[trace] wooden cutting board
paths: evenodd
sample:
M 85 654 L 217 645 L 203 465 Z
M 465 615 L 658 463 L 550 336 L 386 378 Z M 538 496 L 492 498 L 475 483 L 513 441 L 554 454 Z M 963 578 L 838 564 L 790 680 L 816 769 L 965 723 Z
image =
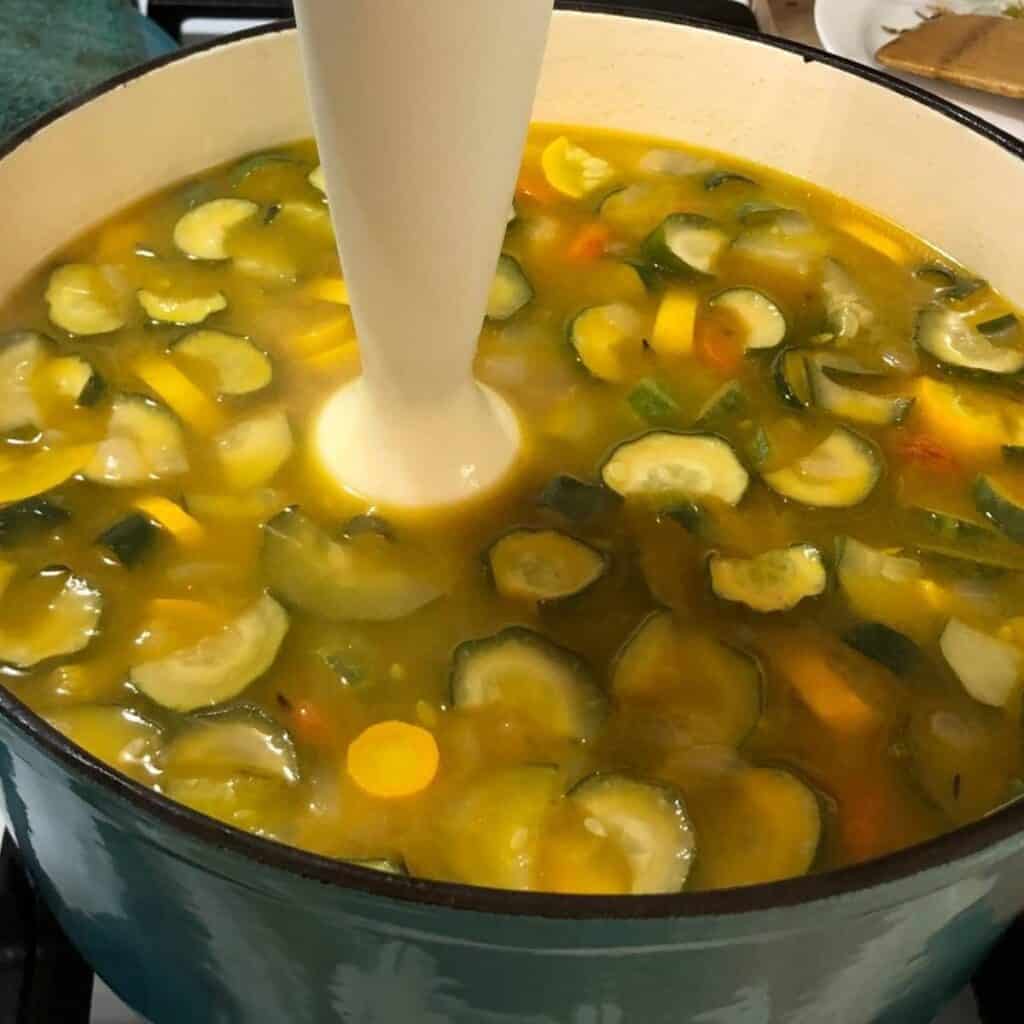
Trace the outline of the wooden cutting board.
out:
M 879 50 L 875 57 L 884 65 L 914 74 L 1013 98 L 1024 99 L 1024 20 L 993 16 L 945 14 L 925 21 L 917 28 L 902 33 Z

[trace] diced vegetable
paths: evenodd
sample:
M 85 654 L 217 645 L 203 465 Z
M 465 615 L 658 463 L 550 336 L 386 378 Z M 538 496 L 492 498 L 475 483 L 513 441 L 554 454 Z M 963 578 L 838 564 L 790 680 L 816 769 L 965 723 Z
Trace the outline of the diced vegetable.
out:
M 978 324 L 976 329 L 983 336 L 996 339 L 1000 343 L 1005 344 L 1008 340 L 1015 337 L 1019 334 L 1020 322 L 1016 314 L 1006 314 Z
M 759 187 L 757 182 L 741 173 L 726 171 L 716 171 L 706 177 L 704 183 L 705 190 L 714 191 L 726 185 L 741 185 L 755 187 Z
M 520 528 L 507 533 L 488 550 L 486 557 L 494 584 L 499 593 L 506 598 L 546 606 L 580 595 L 596 584 L 608 571 L 609 561 L 604 553 L 583 542 L 558 531 Z
M 898 675 L 903 675 L 917 663 L 921 653 L 916 643 L 905 635 L 882 623 L 870 622 L 861 624 L 848 631 L 843 638 L 846 643 L 860 653 L 882 665 Z
M 833 259 L 826 259 L 824 264 L 822 292 L 826 313 L 830 327 L 838 339 L 850 342 L 872 327 L 875 320 L 875 313 L 849 273 L 839 262 Z
M 119 292 L 112 272 L 108 268 L 87 264 L 69 264 L 56 269 L 50 278 L 45 297 L 49 307 L 49 318 L 57 326 L 73 335 L 89 336 L 114 332 L 126 324 L 123 296 Z
M 665 505 L 680 499 L 711 498 L 734 506 L 743 498 L 749 484 L 749 476 L 726 441 L 713 435 L 664 431 L 653 431 L 617 446 L 602 466 L 601 475 L 605 485 L 622 497 L 643 499 Z
M 400 721 L 384 721 L 376 724 L 363 731 L 348 747 L 346 763 L 348 774 L 360 789 L 371 796 L 383 799 L 395 799 L 411 797 L 428 788 L 437 774 L 441 757 L 434 736 L 424 728 Z
M 696 838 L 681 796 L 672 788 L 613 774 L 598 774 L 582 780 L 566 796 L 586 816 L 587 824 L 621 846 L 632 872 L 631 894 L 679 893 L 687 881 L 695 854 Z
M 540 503 L 556 512 L 568 521 L 579 524 L 585 524 L 609 511 L 617 505 L 619 499 L 605 488 L 581 481 L 571 476 L 562 475 L 553 479 L 545 488 L 540 498 Z
M 14 504 L 53 490 L 81 472 L 90 464 L 97 449 L 92 445 L 77 445 L 68 447 L 35 451 L 23 456 L 14 456 L 0 463 L 0 505 Z
M 873 394 L 838 383 L 829 373 L 829 358 L 811 355 L 806 360 L 814 405 L 839 417 L 858 423 L 875 426 L 894 426 L 902 423 L 914 405 L 914 398 Z
M 168 409 L 152 400 L 135 395 L 125 395 L 115 400 L 107 428 L 107 436 L 94 450 L 89 446 L 84 465 L 86 476 L 93 481 L 115 486 L 136 486 L 148 480 L 164 478 L 184 473 L 188 468 L 184 437 L 178 421 Z
M 494 635 L 460 644 L 454 652 L 451 675 L 451 698 L 453 706 L 463 710 L 496 707 L 524 717 L 535 727 L 544 732 L 571 739 L 588 739 L 594 735 L 605 717 L 607 702 L 587 666 L 576 654 L 555 644 L 540 634 L 522 627 L 510 627 Z
M 17 331 L 0 337 L 0 433 L 10 433 L 26 428 L 37 428 L 42 426 L 39 408 L 34 394 L 33 383 L 35 375 L 48 356 L 49 343 L 43 335 L 29 331 Z
M 67 568 L 48 568 L 18 587 L 16 610 L 13 620 L 0 627 L 0 663 L 26 669 L 53 658 L 74 654 L 86 648 L 97 634 L 103 605 L 102 594 L 84 579 L 73 574 Z M 13 604 L 9 591 L 4 600 Z
M 698 306 L 698 296 L 694 290 L 668 289 L 661 300 L 650 339 L 651 346 L 656 353 L 667 356 L 681 356 L 690 354 L 693 349 L 695 328 Z
M 174 241 L 177 248 L 191 258 L 199 260 L 225 260 L 230 257 L 225 245 L 228 234 L 234 228 L 255 216 L 259 210 L 257 204 L 245 199 L 216 199 L 194 208 L 179 219 L 174 229 Z
M 1010 488 L 990 475 L 981 475 L 974 486 L 974 496 L 978 511 L 1002 533 L 1015 542 L 1024 544 L 1024 499 L 1013 493 Z
M 982 703 L 996 707 L 1005 707 L 1019 691 L 1022 679 L 1022 656 L 1018 648 L 972 627 L 957 619 L 951 619 L 939 639 L 942 653 L 970 696 Z
M 33 497 L 0 508 L 0 547 L 9 547 L 17 544 L 27 538 L 56 531 L 70 519 L 70 514 L 66 509 L 43 497 Z
M 880 479 L 882 472 L 881 456 L 871 442 L 849 430 L 839 427 L 810 453 L 787 467 L 763 474 L 763 478 L 770 487 L 782 496 L 812 507 L 831 508 L 850 507 L 861 503 L 869 497 Z
M 595 377 L 601 380 L 613 382 L 625 379 L 643 352 L 645 321 L 633 307 L 620 303 L 610 305 L 589 307 L 575 317 L 569 326 L 569 340 L 584 367 Z
M 153 355 L 142 355 L 133 364 L 134 372 L 163 402 L 179 416 L 183 423 L 202 434 L 214 433 L 223 426 L 224 418 L 219 408 L 175 366 L 168 359 Z
M 714 430 L 730 423 L 745 414 L 748 404 L 746 393 L 742 385 L 735 381 L 730 381 L 717 390 L 707 401 L 698 413 L 695 425 L 702 430 Z
M 291 457 L 294 449 L 294 443 L 288 419 L 284 411 L 274 409 L 234 424 L 216 438 L 216 450 L 221 472 L 228 487 L 238 491 L 248 491 L 269 483 Z
M 807 408 L 813 402 L 813 396 L 807 351 L 803 349 L 786 349 L 779 353 L 773 364 L 773 376 L 778 394 L 785 403 L 799 409 Z
M 205 535 L 203 527 L 177 503 L 161 496 L 150 495 L 136 500 L 133 504 L 149 519 L 165 529 L 179 542 L 186 545 L 193 545 L 202 541 Z
M 133 666 L 130 672 L 131 683 L 157 703 L 173 710 L 185 712 L 224 703 L 240 694 L 272 666 L 289 627 L 288 615 L 272 597 L 264 595 L 232 622 L 192 646 L 174 652 L 163 658 Z
M 964 317 L 951 310 L 933 306 L 925 309 L 918 316 L 915 337 L 917 346 L 946 366 L 1004 376 L 1015 374 L 1024 369 L 1024 349 L 1001 345 L 982 334 Z
M 714 552 L 709 558 L 709 567 L 712 588 L 717 596 L 725 600 L 743 603 L 755 611 L 767 613 L 791 610 L 804 599 L 819 596 L 827 589 L 828 575 L 820 550 L 810 545 L 798 545 L 785 549 L 769 551 L 749 559 L 726 557 Z
M 172 349 L 175 355 L 201 367 L 213 381 L 217 394 L 233 396 L 247 395 L 261 390 L 269 385 L 274 374 L 269 358 L 248 339 L 207 329 L 189 333 L 175 343 Z
M 708 218 L 698 214 L 678 213 L 669 216 L 643 243 L 643 254 L 647 261 L 665 271 L 676 273 L 714 274 L 719 258 L 729 243 L 729 238 L 721 227 Z
M 535 292 L 517 260 L 508 254 L 502 254 L 499 259 L 497 271 L 489 296 L 486 316 L 493 321 L 504 321 L 510 319 L 532 301 Z
M 634 413 L 651 424 L 670 422 L 679 418 L 681 411 L 679 404 L 670 392 L 657 380 L 649 378 L 640 381 L 630 393 L 627 400 Z
M 785 316 L 774 302 L 762 293 L 750 288 L 732 288 L 715 295 L 709 302 L 710 308 L 729 312 L 742 325 L 744 349 L 749 350 L 774 349 L 784 341 L 788 329 Z
M 780 211 L 773 214 L 765 214 L 745 223 L 745 229 L 733 243 L 732 252 L 772 273 L 803 279 L 809 276 L 827 250 L 827 243 L 806 217 L 795 211 Z
M 567 137 L 561 136 L 546 147 L 542 155 L 542 168 L 548 183 L 559 192 L 571 198 L 579 199 L 605 185 L 614 178 L 615 172 L 609 163 L 570 141 Z
M 272 590 L 288 604 L 318 617 L 332 621 L 389 621 L 404 618 L 437 599 L 442 592 L 415 564 L 417 554 L 378 536 L 364 534 L 346 543 L 335 542 L 297 508 L 289 508 L 278 514 L 265 526 L 262 559 L 264 573 Z
M 146 515 L 133 513 L 113 524 L 97 537 L 97 544 L 108 549 L 117 561 L 126 568 L 132 568 L 151 551 L 158 538 L 158 530 Z
M 919 422 L 929 436 L 944 445 L 952 452 L 967 458 L 988 458 L 997 454 L 1005 446 L 1024 441 L 1024 418 L 1016 404 L 961 382 L 955 384 L 923 377 L 918 380 L 915 390 L 916 400 L 912 421 Z
M 103 395 L 105 390 L 105 383 L 102 377 L 86 359 L 76 354 L 52 359 L 45 366 L 43 371 L 55 394 L 77 406 L 86 407 L 95 405 Z
M 159 295 L 143 288 L 136 294 L 140 304 L 150 320 L 184 326 L 196 325 L 204 321 L 211 315 L 227 308 L 227 301 L 223 293 L 219 292 L 199 296 L 181 297 Z
M 247 520 L 264 522 L 280 512 L 287 503 L 279 491 L 269 488 L 264 488 L 252 492 L 211 494 L 190 493 L 185 496 L 185 503 L 190 513 L 200 520 L 227 521 L 240 521 Z
M 566 257 L 569 262 L 580 265 L 593 264 L 605 255 L 611 236 L 611 232 L 608 226 L 600 222 L 591 222 L 584 225 L 571 240 L 566 252 Z
M 612 673 L 612 691 L 617 701 L 650 703 L 677 722 L 693 744 L 740 745 L 757 726 L 762 710 L 762 677 L 759 665 L 752 657 L 727 645 L 709 632 L 681 623 L 669 612 L 656 612 L 647 618 L 627 641 L 614 662 Z

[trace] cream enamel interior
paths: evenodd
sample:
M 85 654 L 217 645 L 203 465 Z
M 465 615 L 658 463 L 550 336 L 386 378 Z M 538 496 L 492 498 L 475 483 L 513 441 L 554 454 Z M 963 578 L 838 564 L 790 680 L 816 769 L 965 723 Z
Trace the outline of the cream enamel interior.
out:
M 1024 162 L 994 142 L 930 108 L 863 79 L 793 53 L 727 35 L 667 23 L 561 11 L 555 18 L 534 116 L 539 120 L 597 125 L 664 136 L 712 147 L 781 169 L 846 196 L 886 216 L 949 253 L 985 277 L 1017 304 L 1024 302 L 1024 280 L 1017 270 L 1024 245 Z M 107 214 L 174 180 L 252 150 L 311 134 L 295 32 L 282 30 L 187 56 L 111 90 L 34 134 L 0 162 L 0 194 L 7 196 L 6 243 L 0 255 L 0 289 L 7 290 L 66 240 Z

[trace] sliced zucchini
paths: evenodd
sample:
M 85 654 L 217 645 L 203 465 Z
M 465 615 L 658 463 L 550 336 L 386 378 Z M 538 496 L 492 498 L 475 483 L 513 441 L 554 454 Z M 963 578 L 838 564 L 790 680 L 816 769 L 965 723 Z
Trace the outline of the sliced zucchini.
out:
M 280 492 L 270 488 L 264 488 L 248 493 L 221 493 L 217 494 L 187 493 L 184 498 L 184 503 L 189 513 L 201 520 L 226 521 L 242 521 L 246 520 L 263 523 L 281 511 L 287 503 Z
M 184 326 L 198 325 L 214 313 L 224 310 L 227 306 L 227 301 L 222 292 L 215 292 L 208 295 L 183 298 L 159 295 L 143 288 L 137 294 L 139 302 L 148 317 L 153 321 Z
M 6 622 L 0 628 L 0 663 L 26 669 L 53 658 L 68 656 L 85 649 L 97 634 L 103 606 L 102 594 L 85 580 L 62 566 L 43 570 L 16 588 L 14 601 L 10 590 L 4 597 L 11 611 Z
M 627 377 L 643 351 L 645 320 L 632 306 L 621 303 L 591 307 L 582 311 L 570 322 L 568 339 L 584 367 L 597 379 L 612 382 L 621 381 Z
M 779 211 L 771 214 L 763 214 L 744 223 L 744 231 L 733 241 L 732 250 L 745 258 L 778 272 L 803 278 L 808 276 L 826 250 L 827 244 L 824 238 L 814 230 L 814 225 L 802 214 L 796 211 Z
M 937 289 L 937 297 L 949 302 L 959 302 L 987 287 L 987 282 L 981 279 L 965 277 L 938 263 L 932 262 L 915 269 L 914 276 L 927 282 Z
M 710 219 L 701 215 L 689 213 L 677 213 L 669 216 L 644 242 L 642 248 L 644 259 L 649 263 L 665 271 L 676 273 L 714 274 L 719 258 L 729 244 L 729 237 L 720 226 Z
M 16 331 L 0 337 L 0 433 L 9 434 L 27 428 L 40 428 L 42 424 L 39 410 L 34 394 L 33 384 L 37 371 L 46 362 L 51 346 L 45 336 L 33 331 Z
M 705 191 L 714 191 L 726 185 L 739 185 L 759 187 L 756 181 L 740 173 L 727 171 L 716 171 L 706 177 L 704 183 Z
M 951 310 L 934 307 L 925 308 L 918 316 L 914 341 L 923 350 L 945 366 L 1003 376 L 1016 374 L 1024 368 L 1024 350 L 1001 345 L 982 334 L 964 317 Z
M 681 411 L 678 401 L 660 382 L 652 378 L 645 378 L 638 383 L 628 396 L 627 400 L 634 413 L 640 418 L 652 424 L 670 422 L 679 418 Z
M 677 150 L 665 149 L 653 149 L 646 154 L 638 164 L 638 168 L 642 173 L 680 177 L 690 177 L 709 173 L 714 167 L 712 159 Z
M 284 164 L 295 164 L 295 160 L 286 154 L 271 151 L 252 154 L 242 160 L 231 169 L 231 180 L 235 187 L 241 184 L 251 174 L 269 166 Z
M 561 475 L 554 478 L 545 488 L 540 497 L 540 504 L 554 511 L 568 521 L 582 525 L 594 520 L 618 505 L 620 499 L 603 487 L 582 481 L 572 476 Z
M 177 248 L 191 258 L 199 260 L 225 260 L 230 257 L 225 244 L 229 231 L 255 216 L 259 210 L 258 205 L 248 200 L 235 198 L 229 199 L 221 198 L 204 203 L 192 209 L 179 219 L 174 228 L 173 239 Z
M 165 478 L 186 472 L 189 466 L 182 429 L 176 417 L 164 406 L 151 399 L 136 395 L 123 395 L 115 400 L 108 424 L 106 437 L 97 447 L 85 470 L 86 476 L 95 482 L 118 486 L 137 486 L 149 480 Z
M 696 842 L 693 828 L 680 795 L 670 787 L 637 780 L 617 774 L 595 774 L 581 781 L 566 796 L 585 815 L 587 826 L 621 846 L 632 873 L 631 893 L 636 895 L 680 892 L 685 885 L 694 859 Z
M 410 553 L 401 546 L 374 534 L 363 534 L 346 543 L 333 541 L 321 528 L 294 506 L 282 511 L 265 525 L 262 565 L 271 590 L 291 606 L 330 621 L 390 621 L 404 618 L 440 597 L 442 591 L 417 568 L 410 567 Z
M 113 332 L 123 327 L 126 321 L 123 297 L 120 293 L 113 273 L 110 269 L 90 264 L 68 264 L 52 272 L 45 295 L 51 322 L 73 335 L 88 336 Z
M 90 362 L 78 355 L 71 355 L 52 359 L 46 364 L 44 372 L 55 393 L 76 406 L 87 407 L 95 405 L 103 395 L 105 390 L 105 382 Z
M 29 538 L 50 533 L 62 526 L 71 518 L 67 510 L 43 497 L 33 497 L 0 508 L 0 547 L 11 547 Z
M 743 329 L 743 343 L 746 350 L 762 350 L 775 348 L 785 340 L 788 328 L 786 318 L 775 302 L 762 293 L 752 288 L 739 287 L 725 290 L 714 296 L 709 303 L 709 308 L 727 310 L 739 321 Z
M 1017 543 L 1024 544 L 1024 500 L 1010 493 L 1007 487 L 991 476 L 981 475 L 974 485 L 974 498 L 979 513 L 989 521 L 1004 535 Z
M 978 324 L 976 329 L 983 336 L 996 339 L 1000 343 L 1004 343 L 1011 338 L 1015 337 L 1019 332 L 1020 322 L 1016 314 L 1006 314 Z
M 544 732 L 565 738 L 585 740 L 593 737 L 603 723 L 607 708 L 606 698 L 596 683 L 588 666 L 573 652 L 559 646 L 540 634 L 523 627 L 509 627 L 494 635 L 461 643 L 454 652 L 451 673 L 451 700 L 454 707 L 465 709 L 496 707 L 524 717 Z
M 876 426 L 894 426 L 902 423 L 914 405 L 914 398 L 895 396 L 877 395 L 847 386 L 836 381 L 829 374 L 829 357 L 810 355 L 805 359 L 814 403 L 817 407 L 838 417 L 862 424 Z
M 264 595 L 233 621 L 190 647 L 175 651 L 163 658 L 133 666 L 130 671 L 130 681 L 141 691 L 157 703 L 172 710 L 186 712 L 223 703 L 237 696 L 271 667 L 289 627 L 288 614 L 271 596 Z
M 822 292 L 826 315 L 831 329 L 839 340 L 851 341 L 872 327 L 875 320 L 875 313 L 849 273 L 838 261 L 830 258 L 824 261 Z
M 612 692 L 618 701 L 651 703 L 676 721 L 694 744 L 739 746 L 756 728 L 762 712 L 762 673 L 756 660 L 704 630 L 680 622 L 667 610 L 650 615 L 626 642 L 616 658 L 612 670 Z
M 173 344 L 172 352 L 198 365 L 213 381 L 216 392 L 221 395 L 237 396 L 255 393 L 268 386 L 273 378 L 273 369 L 269 358 L 248 339 L 218 331 L 206 329 L 189 333 Z
M 53 490 L 81 472 L 93 457 L 96 447 L 92 445 L 76 445 L 60 448 L 37 450 L 23 456 L 12 456 L 0 465 L 0 504 L 6 505 L 21 502 Z
M 127 568 L 133 567 L 151 552 L 159 537 L 159 529 L 148 517 L 140 513 L 133 513 L 120 520 L 104 531 L 97 539 L 96 543 L 110 551 L 119 564 Z
M 783 402 L 795 408 L 804 409 L 812 405 L 813 397 L 807 351 L 802 349 L 785 349 L 774 360 L 772 371 L 776 389 Z
M 882 623 L 871 622 L 858 625 L 844 634 L 843 639 L 845 643 L 865 656 L 887 668 L 897 675 L 904 675 L 918 663 L 921 653 L 917 644 L 907 636 Z
M 495 587 L 504 598 L 546 606 L 584 593 L 606 575 L 609 565 L 608 557 L 604 553 L 577 539 L 555 530 L 520 528 L 507 533 L 487 551 L 486 558 Z
M 666 505 L 681 499 L 715 499 L 734 506 L 742 499 L 749 485 L 749 475 L 728 443 L 715 435 L 664 431 L 653 431 L 623 443 L 613 450 L 601 469 L 601 476 L 606 486 L 624 498 L 636 498 Z
M 698 413 L 695 426 L 702 430 L 716 430 L 745 415 L 749 404 L 746 391 L 738 381 L 729 381 L 717 390 L 702 407 Z
M 288 783 L 297 781 L 299 772 L 296 754 L 289 736 L 265 716 L 248 710 L 232 711 L 196 718 L 166 746 L 160 759 L 161 768 L 169 774 L 184 777 L 215 778 L 242 774 L 273 779 Z
M 503 253 L 499 259 L 496 275 L 490 291 L 486 315 L 490 321 L 504 321 L 511 318 L 531 302 L 534 296 L 533 288 L 515 257 Z
M 976 547 L 994 539 L 995 535 L 988 527 L 980 523 L 929 508 L 917 507 L 912 510 L 916 519 L 929 529 L 944 545 Z M 926 550 L 937 550 L 933 544 L 922 545 Z M 972 557 L 961 552 L 962 557 Z
M 274 409 L 236 423 L 217 436 L 215 444 L 218 461 L 223 478 L 229 488 L 238 491 L 249 491 L 268 484 L 292 456 L 294 449 L 294 442 L 288 418 L 283 410 Z
M 804 599 L 819 596 L 828 588 L 828 573 L 821 552 L 812 545 L 805 544 L 765 552 L 752 558 L 729 558 L 713 552 L 708 560 L 712 589 L 719 598 L 743 604 L 755 611 L 766 613 L 792 610 Z
M 855 506 L 867 499 L 876 487 L 882 475 L 882 464 L 880 455 L 872 442 L 841 426 L 806 456 L 781 469 L 763 474 L 763 479 L 777 493 L 784 497 L 812 507 L 825 508 L 843 508 Z
M 940 639 L 940 647 L 944 657 L 970 696 L 982 703 L 995 707 L 1005 707 L 1020 688 L 1022 668 L 1022 653 L 1013 645 L 982 632 L 954 618 L 947 625 Z

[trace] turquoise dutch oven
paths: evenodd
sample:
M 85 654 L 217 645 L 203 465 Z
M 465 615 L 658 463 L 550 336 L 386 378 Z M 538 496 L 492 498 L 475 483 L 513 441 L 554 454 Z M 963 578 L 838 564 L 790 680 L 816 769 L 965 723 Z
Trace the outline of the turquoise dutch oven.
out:
M 379 875 L 247 835 L 183 809 L 123 778 L 76 748 L 0 687 L 0 769 L 4 804 L 21 852 L 62 926 L 114 991 L 155 1024 L 330 1022 L 398 1024 L 715 1024 L 925 1022 L 960 988 L 1024 904 L 1024 802 L 922 846 L 847 870 L 747 889 L 653 897 L 568 897 L 483 890 Z M 672 20 L 564 10 L 556 14 L 536 111 L 537 119 L 601 125 L 689 140 L 769 164 L 853 198 L 949 251 L 1024 304 L 1024 145 L 897 81 L 793 45 Z M 247 152 L 311 134 L 294 31 L 286 25 L 158 60 L 113 81 L 25 130 L 0 152 L 0 193 L 7 197 L 0 294 L 63 242 L 108 212 L 176 179 Z

